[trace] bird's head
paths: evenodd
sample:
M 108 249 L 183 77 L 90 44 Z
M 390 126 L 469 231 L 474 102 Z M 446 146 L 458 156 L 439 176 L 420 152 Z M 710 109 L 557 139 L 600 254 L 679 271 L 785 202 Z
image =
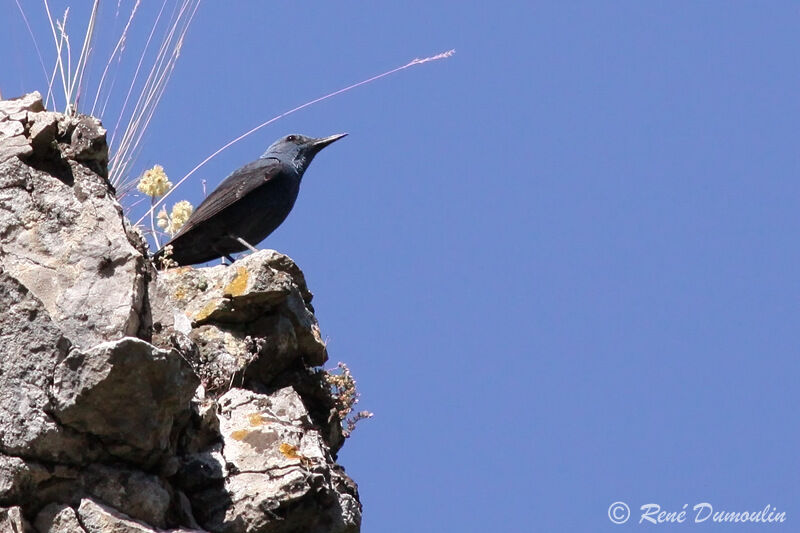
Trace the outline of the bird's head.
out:
M 298 169 L 302 173 L 317 153 L 330 144 L 346 136 L 346 133 L 341 133 L 322 138 L 315 138 L 297 134 L 288 135 L 279 139 L 272 144 L 262 156 L 262 158 L 267 158 L 271 157 L 294 164 Z

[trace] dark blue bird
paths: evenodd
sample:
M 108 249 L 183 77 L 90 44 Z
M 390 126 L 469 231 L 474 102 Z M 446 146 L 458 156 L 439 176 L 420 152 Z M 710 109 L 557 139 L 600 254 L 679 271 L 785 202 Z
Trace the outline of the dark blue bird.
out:
M 155 254 L 156 263 L 159 267 L 167 245 L 172 250 L 168 257 L 173 264 L 186 265 L 206 262 L 223 256 L 232 261 L 231 254 L 251 249 L 275 230 L 286 218 L 292 209 L 297 197 L 302 177 L 314 157 L 321 150 L 347 134 L 338 134 L 323 138 L 314 138 L 293 134 L 282 138 L 273 143 L 259 159 L 242 167 L 231 174 L 200 204 L 177 234 Z

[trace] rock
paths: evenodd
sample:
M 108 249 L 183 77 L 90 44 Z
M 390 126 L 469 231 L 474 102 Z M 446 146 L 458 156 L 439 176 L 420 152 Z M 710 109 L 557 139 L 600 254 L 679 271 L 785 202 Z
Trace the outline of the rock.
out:
M 65 130 L 70 136 L 70 142 L 64 146 L 64 155 L 68 158 L 79 162 L 88 167 L 96 174 L 104 178 L 108 177 L 106 167 L 108 159 L 108 149 L 105 138 L 106 132 L 97 118 L 86 116 L 80 116 L 72 119 L 71 123 Z
M 21 507 L 17 506 L 9 508 L 0 508 L 0 532 L 7 533 L 35 533 L 29 523 L 24 519 Z
M 19 97 L 4 100 L 0 100 L 0 122 L 5 120 L 10 117 L 14 117 L 29 112 L 40 112 L 45 110 L 41 94 L 37 91 Z
M 33 153 L 33 149 L 30 145 L 30 142 L 24 136 L 14 133 L 19 129 L 15 127 L 15 123 L 0 123 L 0 159 L 0 164 L 18 157 L 23 157 L 28 156 Z
M 4 131 L 16 123 L 16 130 L 30 128 L 30 138 L 23 136 L 31 149 L 27 155 L 16 149 L 17 141 L 0 140 L 0 151 L 15 151 L 17 157 L 0 157 L 0 264 L 9 274 L 22 282 L 43 304 L 48 313 L 72 342 L 87 349 L 96 343 L 138 333 L 144 289 L 145 259 L 129 241 L 122 219 L 120 207 L 110 190 L 107 181 L 97 170 L 104 170 L 107 153 L 104 130 L 96 119 L 89 117 L 69 117 L 43 111 L 40 98 L 0 102 L 0 116 L 15 116 L 28 109 L 21 121 L 0 120 Z
M 335 468 L 325 441 L 313 425 L 300 397 L 290 386 L 268 395 L 235 388 L 219 398 L 219 414 L 220 430 L 224 443 L 222 454 L 230 474 L 225 479 L 224 486 L 205 489 L 194 497 L 203 504 L 197 509 L 199 522 L 210 530 L 237 533 L 306 531 L 311 532 L 356 532 L 360 526 L 360 507 L 355 486 L 338 482 L 338 477 L 345 477 Z
M 262 250 L 238 260 L 232 268 L 224 265 L 199 269 L 184 267 L 160 272 L 159 285 L 165 288 L 168 297 L 172 300 L 197 324 L 214 321 L 247 322 L 282 303 L 293 290 L 297 291 L 302 301 L 310 304 L 312 297 L 306 286 L 303 274 L 290 258 L 273 250 Z
M 128 516 L 112 508 L 89 499 L 82 499 L 77 512 L 80 522 L 86 533 L 205 533 L 204 530 L 183 528 L 170 529 L 166 532 L 157 528 L 154 528 L 135 520 Z
M 23 136 L 24 134 L 25 128 L 21 122 L 15 121 L 7 121 L 3 122 L 0 122 L 0 137 L 6 145 L 11 137 L 21 136 L 19 137 L 27 143 Z
M 39 533 L 86 533 L 86 530 L 81 526 L 74 509 L 64 504 L 52 503 L 43 508 L 36 517 L 35 526 Z
M 300 397 L 291 387 L 286 387 L 269 396 L 241 389 L 233 389 L 219 399 L 219 412 L 220 432 L 224 441 L 223 454 L 227 463 L 237 471 L 265 472 L 271 469 L 298 466 L 298 460 L 289 458 L 280 451 L 280 444 L 287 443 L 297 449 L 299 454 L 312 462 L 325 462 L 327 455 L 324 442 L 315 430 L 307 431 L 313 426 Z
M 188 337 L 198 348 L 191 361 L 195 370 L 204 386 L 210 391 L 228 390 L 234 383 L 241 384 L 244 373 L 257 356 L 257 351 L 243 331 L 237 331 L 230 327 L 225 329 L 210 325 L 206 325 L 193 329 Z
M 181 448 L 185 455 L 191 455 L 207 449 L 219 440 L 219 423 L 216 411 L 217 405 L 215 400 L 206 397 L 204 388 L 201 384 L 196 391 L 192 401 L 192 415 L 189 425 L 185 428 L 181 437 Z
M 51 405 L 48 392 L 56 365 L 66 357 L 70 344 L 50 318 L 41 302 L 26 289 L 20 282 L 0 270 L 0 309 L 5 310 L 0 315 L 0 396 L 3 400 L 0 404 L 0 452 L 10 455 L 31 457 L 49 461 L 61 461 L 69 463 L 77 463 L 97 457 L 98 450 L 86 437 L 62 427 L 50 414 Z
M 36 489 L 41 483 L 50 479 L 51 475 L 46 468 L 36 463 L 29 461 L 27 462 L 20 458 L 0 454 L 0 501 L 12 501 L 22 499 Z
M 189 402 L 198 383 L 193 371 L 177 352 L 158 349 L 146 342 L 135 338 L 125 338 L 118 341 L 106 342 L 84 353 L 74 350 L 55 367 L 52 388 L 53 412 L 62 423 L 79 431 L 87 433 L 146 452 L 167 449 L 174 420 L 178 414 L 188 409 Z
M 166 527 L 168 521 L 167 517 L 172 500 L 171 490 L 165 481 L 151 474 L 118 466 L 92 465 L 85 474 L 84 484 L 88 494 L 130 517 L 152 526 L 160 528 Z
M 185 455 L 178 472 L 177 483 L 188 492 L 196 492 L 207 487 L 224 482 L 229 474 L 222 450 L 222 444 L 217 444 L 202 452 Z
M 192 529 L 189 530 L 181 528 L 177 531 L 202 531 L 196 520 L 195 520 L 190 501 L 186 495 L 181 491 L 176 491 L 177 504 L 176 507 L 176 514 L 181 524 L 184 524 Z
M 189 336 L 199 347 L 198 358 L 193 365 L 208 390 L 228 389 L 234 383 L 241 384 L 245 374 L 266 384 L 285 369 L 298 365 L 317 366 L 327 361 L 327 349 L 310 303 L 312 296 L 307 287 L 303 274 L 290 258 L 272 250 L 262 250 L 237 261 L 233 267 L 222 266 L 197 269 L 186 267 L 160 272 L 150 292 L 153 309 L 153 323 L 158 331 L 154 336 L 154 343 L 169 346 L 168 338 L 175 330 L 186 331 L 185 320 L 190 320 L 192 328 Z
M 35 526 L 38 533 L 174 533 L 208 533 L 198 527 L 163 530 L 151 527 L 136 520 L 107 506 L 89 499 L 82 499 L 77 513 L 72 507 L 62 504 L 51 504 L 43 508 L 36 517 Z
M 31 144 L 37 149 L 48 151 L 51 149 L 51 144 L 56 141 L 59 134 L 59 124 L 63 125 L 66 121 L 65 116 L 52 112 L 41 112 L 32 114 L 29 126 L 29 136 Z M 22 124 L 18 122 L 12 122 L 12 124 Z
M 87 533 L 100 533 L 112 531 L 116 533 L 155 533 L 155 529 L 146 526 L 133 520 L 129 517 L 104 505 L 99 504 L 89 499 L 83 499 L 77 511 L 80 522 L 84 527 Z
M 96 189 L 101 183 L 82 183 L 84 175 L 76 166 L 72 175 L 77 182 L 73 187 L 52 176 L 35 170 L 16 160 L 0 165 L 0 244 L 0 264 L 9 274 L 18 279 L 41 300 L 48 313 L 75 344 L 88 348 L 99 342 L 137 334 L 144 287 L 144 259 L 128 241 L 123 225 L 119 221 L 119 207 L 110 196 L 97 197 Z

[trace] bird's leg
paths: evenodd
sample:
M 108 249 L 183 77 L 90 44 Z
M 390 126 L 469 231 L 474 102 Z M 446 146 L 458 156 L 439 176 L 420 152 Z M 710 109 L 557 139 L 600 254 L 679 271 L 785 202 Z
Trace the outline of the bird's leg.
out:
M 225 254 L 224 257 L 231 263 L 229 264 L 233 264 L 235 261 L 230 254 Z
M 243 245 L 251 251 L 255 253 L 256 252 L 258 252 L 258 249 L 251 245 L 241 237 L 234 237 L 239 243 Z

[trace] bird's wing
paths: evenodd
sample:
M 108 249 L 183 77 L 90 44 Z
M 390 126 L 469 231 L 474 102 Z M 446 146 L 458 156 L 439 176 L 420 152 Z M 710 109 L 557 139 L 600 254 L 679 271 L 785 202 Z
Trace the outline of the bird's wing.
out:
M 238 169 L 231 174 L 200 204 L 177 234 L 173 238 L 173 240 L 216 215 L 237 201 L 265 183 L 275 178 L 282 170 L 282 163 L 273 157 L 254 161 Z

